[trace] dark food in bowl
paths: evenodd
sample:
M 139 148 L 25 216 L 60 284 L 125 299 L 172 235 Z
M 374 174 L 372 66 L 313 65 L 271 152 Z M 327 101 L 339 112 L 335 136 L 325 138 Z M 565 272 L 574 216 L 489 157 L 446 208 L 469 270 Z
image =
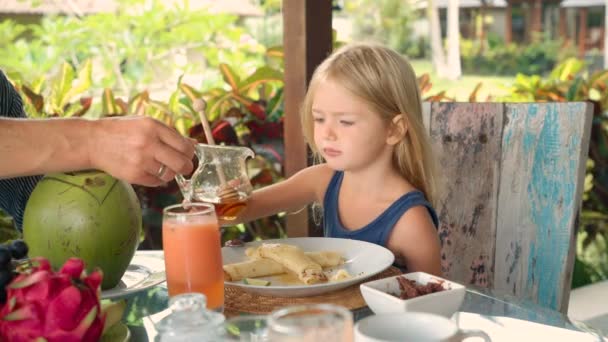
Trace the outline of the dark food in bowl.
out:
M 425 285 L 420 284 L 413 280 L 410 280 L 406 278 L 401 276 L 396 278 L 399 282 L 400 294 L 392 294 L 401 299 L 409 299 L 427 294 L 438 292 L 445 290 L 442 284 L 443 282 L 435 283 L 437 282 L 429 282 Z

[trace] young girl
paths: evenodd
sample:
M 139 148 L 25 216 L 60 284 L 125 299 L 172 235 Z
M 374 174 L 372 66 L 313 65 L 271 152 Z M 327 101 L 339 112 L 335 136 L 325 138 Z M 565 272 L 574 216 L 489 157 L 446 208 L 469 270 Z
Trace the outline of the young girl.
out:
M 312 151 L 325 162 L 302 170 L 288 179 L 254 192 L 240 221 L 246 221 L 284 211 L 294 211 L 313 202 L 323 203 L 325 236 L 363 240 L 387 247 L 395 254 L 397 264 L 403 266 L 409 271 L 423 271 L 437 275 L 441 274 L 439 241 L 436 229 L 437 217 L 430 203 L 433 199 L 434 181 L 430 148 L 422 121 L 421 102 L 415 74 L 410 64 L 396 52 L 381 46 L 366 44 L 346 45 L 336 51 L 315 70 L 302 109 L 302 122 L 305 138 Z

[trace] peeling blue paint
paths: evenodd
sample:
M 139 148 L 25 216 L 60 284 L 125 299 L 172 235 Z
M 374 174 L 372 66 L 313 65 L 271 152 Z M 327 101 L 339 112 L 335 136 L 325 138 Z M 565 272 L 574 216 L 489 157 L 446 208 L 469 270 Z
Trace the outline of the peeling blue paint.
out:
M 557 105 L 548 106 L 544 104 L 547 111 L 543 121 L 541 130 L 537 137 L 534 131 L 526 131 L 524 135 L 523 146 L 524 161 L 531 160 L 525 156 L 533 155 L 532 165 L 524 165 L 528 170 L 531 166 L 531 172 L 527 189 L 530 202 L 530 217 L 536 228 L 536 241 L 530 241 L 530 254 L 528 260 L 527 290 L 533 292 L 534 288 L 538 287 L 538 302 L 545 306 L 557 309 L 559 298 L 562 269 L 566 263 L 570 239 L 569 235 L 563 233 L 568 231 L 571 217 L 568 215 L 574 212 L 573 205 L 577 167 L 576 162 L 564 163 L 559 158 L 572 156 L 578 146 L 573 136 L 568 153 L 564 155 L 559 155 L 565 146 L 561 146 L 561 142 L 567 139 L 560 139 L 560 126 L 564 121 L 560 120 Z M 530 120 L 537 115 L 538 104 L 530 104 L 524 127 L 530 127 Z M 558 211 L 556 203 L 563 198 L 562 208 Z M 573 108 L 568 108 L 570 113 Z

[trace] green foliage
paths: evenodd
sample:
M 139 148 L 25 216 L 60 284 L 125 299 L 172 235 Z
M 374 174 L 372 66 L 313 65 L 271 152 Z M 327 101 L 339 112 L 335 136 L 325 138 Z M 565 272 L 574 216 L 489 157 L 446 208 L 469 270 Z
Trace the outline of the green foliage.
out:
M 419 36 L 419 37 L 413 40 L 407 40 L 405 43 L 405 49 L 404 53 L 408 58 L 415 59 L 425 59 L 430 58 L 431 54 L 430 44 L 427 37 L 423 36 Z
M 590 73 L 587 70 L 584 62 L 574 58 L 570 58 L 555 67 L 547 77 L 543 78 L 537 75 L 528 75 L 518 74 L 516 80 L 512 86 L 510 96 L 503 98 L 504 101 L 515 102 L 574 101 L 588 101 L 592 103 L 594 108 L 587 174 L 585 179 L 583 201 L 583 211 L 581 217 L 581 229 L 578 236 L 577 253 L 577 261 L 573 286 L 580 286 L 603 279 L 608 278 L 608 203 L 608 94 L 608 69 Z
M 519 45 L 514 43 L 506 44 L 501 40 L 495 37 L 490 39 L 487 45 L 482 46 L 478 41 L 461 39 L 461 56 L 463 72 L 468 73 L 486 75 L 513 75 L 518 73 L 529 74 L 545 74 L 552 70 L 559 62 L 570 56 L 575 55 L 572 50 L 564 48 L 562 42 L 545 39 L 531 45 Z
M 56 16 L 44 17 L 39 24 L 19 25 L 9 19 L 0 25 L 0 56 L 5 71 L 14 78 L 34 80 L 41 75 L 49 75 L 61 72 L 62 65 L 67 62 L 77 69 L 91 60 L 96 71 L 92 80 L 95 89 L 108 88 L 128 96 L 139 89 L 167 78 L 167 74 L 203 74 L 204 86 L 221 84 L 221 79 L 217 67 L 221 61 L 238 67 L 238 72 L 244 72 L 263 64 L 262 55 L 264 48 L 254 41 L 240 45 L 241 37 L 246 33 L 237 23 L 237 17 L 191 10 L 187 6 L 187 1 L 171 7 L 164 5 L 162 1 L 154 1 L 144 8 L 140 0 L 120 1 L 118 13 L 101 13 L 82 17 L 68 16 Z
M 412 46 L 419 43 L 409 41 L 407 37 L 411 37 L 411 26 L 416 13 L 409 2 L 400 0 L 355 0 L 346 2 L 344 12 L 348 14 L 353 20 L 353 40 L 371 40 L 380 42 L 402 53 L 412 52 Z

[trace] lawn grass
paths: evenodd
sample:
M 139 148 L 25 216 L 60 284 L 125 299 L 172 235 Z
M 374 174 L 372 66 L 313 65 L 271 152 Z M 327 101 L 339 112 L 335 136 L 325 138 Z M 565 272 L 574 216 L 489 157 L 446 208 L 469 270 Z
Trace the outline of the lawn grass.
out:
M 479 82 L 483 83 L 477 97 L 477 102 L 490 101 L 498 101 L 500 97 L 504 96 L 509 94 L 509 86 L 514 80 L 516 76 L 497 76 L 475 75 L 468 74 L 462 76 L 459 80 L 453 81 L 439 78 L 434 72 L 431 60 L 412 60 L 411 63 L 417 75 L 419 76 L 425 73 L 429 74 L 431 78 L 432 87 L 429 92 L 424 94 L 423 96 L 433 95 L 445 90 L 448 96 L 462 102 L 468 102 L 470 95 Z

